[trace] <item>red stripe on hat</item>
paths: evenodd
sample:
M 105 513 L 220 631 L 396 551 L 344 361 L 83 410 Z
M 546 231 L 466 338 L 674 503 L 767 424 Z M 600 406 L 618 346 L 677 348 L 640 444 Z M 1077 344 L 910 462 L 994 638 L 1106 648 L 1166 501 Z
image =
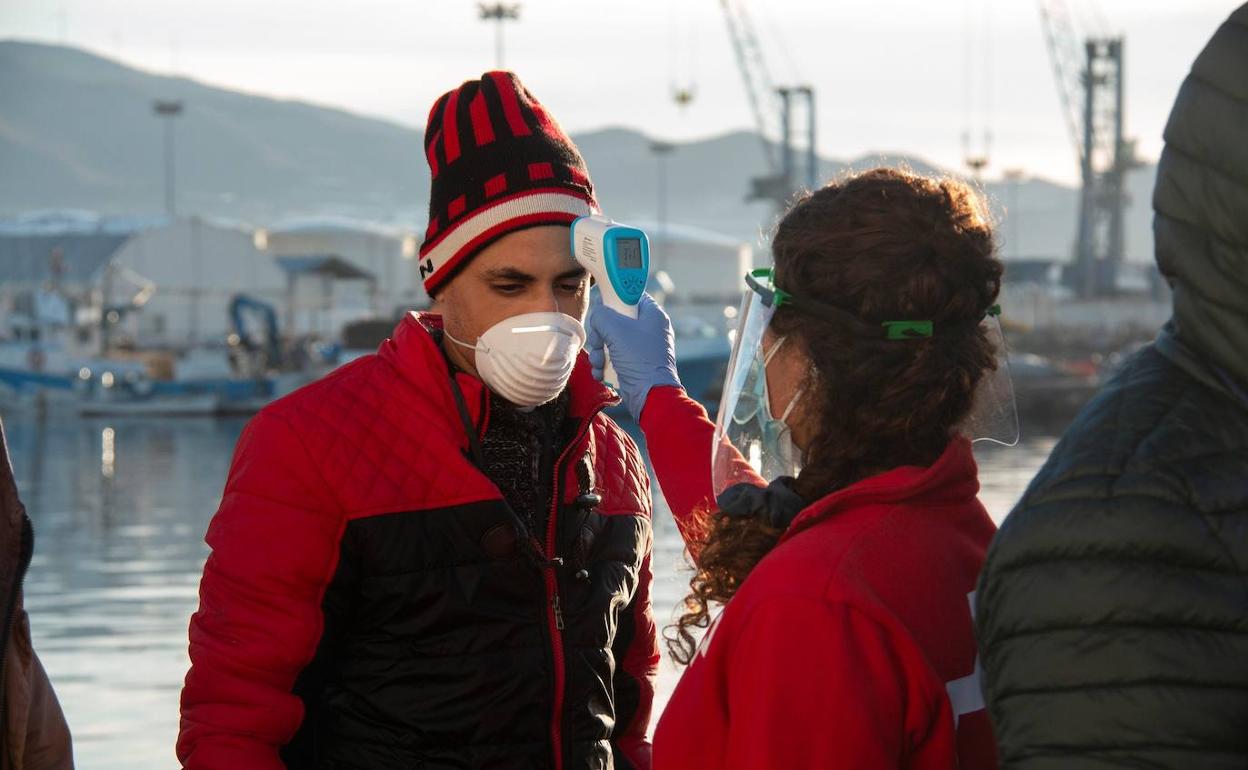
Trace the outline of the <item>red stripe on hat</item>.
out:
M 494 84 L 502 103 L 504 115 L 512 135 L 517 137 L 530 135 L 531 131 L 524 119 L 513 86 L 513 81 L 503 72 L 490 72 L 489 76 Z
M 446 160 L 448 165 L 454 162 L 460 155 L 460 146 L 456 114 L 457 110 L 459 90 L 450 92 L 443 113 L 443 132 Z
M 530 163 L 528 167 L 529 176 L 531 181 L 537 181 L 554 178 L 554 173 L 551 163 L 548 162 Z
M 449 202 L 448 209 L 448 216 L 449 220 L 453 221 L 463 213 L 466 208 L 466 196 L 461 195 Z
M 479 90 L 470 103 L 470 116 L 473 128 L 475 141 L 478 147 L 487 145 L 495 141 L 495 136 L 486 105 L 483 91 Z
M 506 174 L 500 174 L 486 181 L 484 187 L 484 191 L 487 198 L 490 198 L 505 192 L 507 188 L 507 181 Z
M 426 122 L 426 127 L 432 125 L 435 117 L 440 111 L 440 106 L 450 93 L 441 95 L 431 106 Z
M 427 240 L 437 233 L 438 227 L 438 218 L 434 215 L 429 222 L 426 231 L 425 239 Z
M 528 225 L 570 223 L 577 219 L 577 215 L 558 212 L 540 212 L 507 220 L 485 231 L 464 245 L 458 252 L 425 281 L 426 292 L 433 295 L 468 257 L 497 237 Z
M 537 121 L 542 132 L 550 137 L 567 141 L 564 133 L 560 127 L 553 121 L 540 103 L 526 90 L 527 104 L 532 111 Z
M 576 166 L 569 166 L 568 168 L 572 179 L 574 183 L 587 187 L 591 187 L 589 180 L 585 174 Z
M 427 160 L 431 171 L 431 176 L 436 179 L 439 173 L 439 167 L 436 149 L 441 137 L 441 130 L 439 129 L 431 138 L 426 147 Z

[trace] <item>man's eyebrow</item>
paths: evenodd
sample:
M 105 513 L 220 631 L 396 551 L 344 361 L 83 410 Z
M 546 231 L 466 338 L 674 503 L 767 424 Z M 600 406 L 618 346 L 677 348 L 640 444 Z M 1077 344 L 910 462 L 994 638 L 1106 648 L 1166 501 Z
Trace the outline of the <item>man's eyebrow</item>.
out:
M 508 280 L 516 282 L 521 282 L 530 283 L 536 280 L 534 276 L 512 267 L 504 267 L 500 268 L 495 268 L 485 271 L 483 275 L 488 280 Z
M 536 277 L 513 267 L 501 267 L 487 270 L 482 274 L 486 280 L 506 280 L 521 283 L 531 283 L 537 281 Z M 579 266 L 568 270 L 556 276 L 555 280 L 560 281 L 583 278 L 588 273 L 583 267 Z

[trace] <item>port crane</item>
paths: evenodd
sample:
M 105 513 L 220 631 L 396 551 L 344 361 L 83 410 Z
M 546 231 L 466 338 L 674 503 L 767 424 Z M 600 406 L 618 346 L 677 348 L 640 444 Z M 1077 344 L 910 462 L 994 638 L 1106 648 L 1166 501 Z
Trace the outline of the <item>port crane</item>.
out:
M 770 200 L 779 211 L 786 207 L 800 184 L 812 189 L 818 184 L 818 161 L 816 149 L 816 113 L 814 88 L 809 85 L 777 86 L 772 79 L 755 27 L 744 0 L 720 0 L 721 8 L 769 173 L 752 179 L 748 200 Z M 803 109 L 805 118 L 805 152 L 802 168 L 798 169 L 797 148 L 794 140 L 799 109 Z
M 1129 199 L 1126 189 L 1126 174 L 1138 165 L 1134 140 L 1125 137 L 1124 72 L 1124 39 L 1120 36 L 1090 36 L 1080 41 L 1065 0 L 1038 0 L 1039 10 L 1066 126 L 1080 171 L 1081 191 L 1077 235 L 1066 283 L 1082 298 L 1110 296 L 1116 293 L 1118 271 L 1125 258 L 1125 212 Z

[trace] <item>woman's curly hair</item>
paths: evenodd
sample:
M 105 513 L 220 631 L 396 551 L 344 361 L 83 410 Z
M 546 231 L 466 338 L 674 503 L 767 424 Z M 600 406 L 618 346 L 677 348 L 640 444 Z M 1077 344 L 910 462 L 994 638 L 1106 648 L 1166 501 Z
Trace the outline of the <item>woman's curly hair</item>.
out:
M 872 475 L 903 465 L 929 466 L 944 452 L 956 427 L 969 413 L 977 384 L 996 364 L 996 349 L 978 324 L 998 296 L 1004 266 L 995 255 L 993 231 L 982 198 L 964 182 L 923 176 L 901 170 L 878 168 L 834 182 L 800 198 L 779 222 L 772 243 L 776 286 L 794 295 L 833 304 L 873 324 L 902 319 L 932 319 L 937 332 L 933 337 L 900 341 L 865 337 L 836 324 L 785 305 L 775 310 L 770 331 L 798 344 L 812 366 L 801 411 L 802 419 L 817 427 L 804 448 L 804 466 L 795 483 L 796 492 L 809 503 Z M 759 518 L 730 517 L 717 511 L 708 513 L 698 541 L 690 546 L 697 559 L 682 617 L 666 633 L 669 652 L 676 661 L 688 664 L 697 649 L 692 629 L 709 626 L 711 603 L 726 603 L 784 533 Z

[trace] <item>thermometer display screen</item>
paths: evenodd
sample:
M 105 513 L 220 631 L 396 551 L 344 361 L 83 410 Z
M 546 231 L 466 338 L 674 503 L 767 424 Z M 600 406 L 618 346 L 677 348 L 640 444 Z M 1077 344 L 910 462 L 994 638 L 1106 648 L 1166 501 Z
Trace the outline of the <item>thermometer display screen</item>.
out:
M 643 265 L 641 242 L 640 238 L 620 238 L 616 241 L 618 265 L 621 269 L 641 269 Z

